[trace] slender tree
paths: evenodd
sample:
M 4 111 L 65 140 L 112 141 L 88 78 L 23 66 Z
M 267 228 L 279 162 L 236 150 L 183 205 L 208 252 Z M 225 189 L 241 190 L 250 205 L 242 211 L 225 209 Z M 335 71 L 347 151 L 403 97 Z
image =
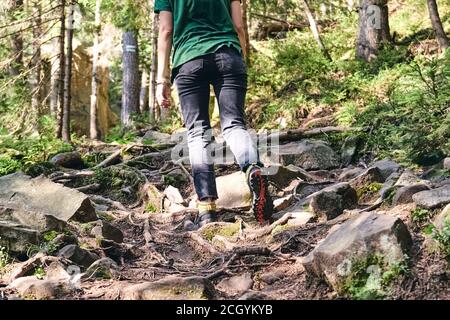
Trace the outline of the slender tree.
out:
M 40 115 L 41 111 L 41 106 L 42 92 L 41 87 L 42 83 L 42 64 L 41 49 L 42 27 L 42 7 L 41 0 L 33 0 L 31 3 L 32 7 L 33 23 L 33 54 L 31 62 L 31 66 L 34 70 L 30 81 L 31 85 L 31 90 L 32 94 L 31 103 L 32 112 L 38 116 Z
M 157 48 L 158 34 L 158 14 L 152 14 L 152 37 L 151 43 L 152 43 L 151 47 L 152 53 L 150 74 L 149 89 L 149 100 L 150 118 L 155 121 L 159 121 L 160 113 L 158 104 L 156 103 L 157 69 L 157 63 L 158 59 L 157 54 L 158 46 Z
M 246 42 L 245 55 L 247 63 L 248 65 L 250 62 L 250 40 L 248 22 L 248 0 L 242 0 L 242 9 L 243 21 L 245 36 Z
M 436 0 L 427 0 L 427 4 L 432 26 L 435 32 L 437 40 L 438 40 L 440 48 L 443 51 L 449 47 L 450 43 L 448 38 L 445 32 L 440 18 L 437 4 Z
M 98 73 L 99 57 L 99 42 L 101 30 L 101 0 L 96 0 L 95 19 L 95 29 L 93 49 L 93 60 L 92 83 L 92 88 L 90 108 L 90 138 L 96 140 L 99 138 L 99 134 L 97 125 L 98 123 L 97 119 L 98 101 L 98 91 L 99 77 Z
M 132 114 L 137 111 L 139 104 L 139 88 L 140 90 L 139 81 L 139 51 L 137 37 L 137 30 L 128 30 L 123 32 L 123 79 L 122 102 L 121 121 L 123 129 L 131 126 L 132 122 Z
M 311 31 L 319 47 L 325 56 L 329 61 L 333 61 L 321 38 L 319 32 L 317 25 L 317 24 L 311 10 L 309 3 L 305 0 L 301 0 L 303 4 L 303 6 L 309 22 Z
M 63 126 L 63 120 L 65 100 L 65 44 L 65 31 L 66 33 L 65 22 L 66 18 L 65 14 L 66 0 L 60 0 L 60 8 L 59 17 L 60 21 L 59 44 L 59 64 L 58 87 L 58 93 L 59 103 L 57 107 L 57 111 L 56 115 L 57 123 L 56 134 L 57 138 L 62 138 Z
M 70 0 L 68 15 L 67 34 L 67 47 L 65 67 L 64 93 L 63 118 L 62 135 L 62 139 L 66 142 L 71 142 L 70 131 L 70 123 L 71 101 L 72 98 L 71 93 L 72 71 L 73 49 L 74 21 L 74 15 L 76 0 Z
M 19 32 L 12 35 L 11 38 L 12 53 L 14 58 L 10 68 L 10 74 L 14 76 L 18 76 L 23 69 L 23 40 L 22 33 Z M 23 4 L 24 6 L 23 0 L 14 0 L 12 3 L 11 11 L 15 16 L 19 12 L 23 12 Z

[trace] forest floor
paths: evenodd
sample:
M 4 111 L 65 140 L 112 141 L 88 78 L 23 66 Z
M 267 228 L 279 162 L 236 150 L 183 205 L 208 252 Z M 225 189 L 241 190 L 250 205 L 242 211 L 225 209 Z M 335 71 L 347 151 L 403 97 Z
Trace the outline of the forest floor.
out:
M 53 181 L 86 193 L 94 205 L 98 219 L 115 227 L 123 236 L 119 241 L 108 240 L 109 235 L 93 233 L 93 223 L 66 222 L 75 240 L 55 243 L 52 251 L 46 245 L 39 245 L 38 259 L 28 251 L 26 257 L 19 256 L 3 268 L 0 283 L 0 292 L 5 299 L 22 298 L 96 299 L 166 299 L 189 298 L 238 299 L 359 299 L 363 298 L 408 299 L 450 299 L 448 260 L 442 250 L 430 250 L 430 242 L 442 248 L 437 241 L 425 235 L 423 230 L 441 210 L 447 199 L 434 210 L 418 209 L 419 205 L 410 200 L 393 206 L 386 198 L 377 196 L 383 186 L 392 186 L 393 179 L 375 178 L 369 172 L 385 170 L 397 171 L 394 182 L 404 173 L 426 183 L 431 190 L 448 187 L 449 180 L 439 176 L 425 180 L 433 170 L 411 172 L 392 162 L 386 162 L 395 169 L 372 163 L 359 162 L 358 166 L 306 171 L 291 165 L 281 178 L 282 184 L 272 183 L 271 191 L 275 199 L 285 199 L 277 202 L 273 222 L 260 227 L 246 206 L 221 208 L 219 221 L 192 232 L 183 231 L 183 222 L 197 213 L 196 209 L 188 205 L 193 196 L 189 167 L 173 163 L 168 157 L 173 145 L 161 143 L 158 147 L 135 144 L 124 146 L 109 144 L 99 144 L 78 150 L 86 154 L 103 154 L 104 162 L 98 161 L 95 168 L 65 169 L 61 167 L 46 175 Z M 367 212 L 400 219 L 409 231 L 412 241 L 407 252 L 407 266 L 386 281 L 378 281 L 375 289 L 370 287 L 371 272 L 353 270 L 353 277 L 339 291 L 331 284 L 326 273 L 319 274 L 305 270 L 304 259 L 341 228 Z M 323 188 L 349 182 L 357 192 L 359 199 L 352 207 L 340 209 L 336 217 L 327 214 L 341 205 L 333 200 L 318 210 L 307 206 L 304 200 L 319 195 Z M 361 229 L 348 239 L 338 239 L 356 246 L 349 250 L 345 245 L 327 261 L 317 262 L 325 264 L 343 255 L 352 258 L 360 249 L 371 255 L 372 243 L 382 240 L 370 239 L 363 245 L 358 237 L 373 232 Z M 71 256 L 62 253 L 64 247 L 73 245 L 101 259 L 103 264 L 92 272 L 92 268 Z M 217 172 L 220 177 L 233 177 L 239 170 L 235 164 L 218 166 Z M 56 281 L 61 289 L 36 289 L 35 279 Z M 66 267 L 74 263 L 80 267 L 80 274 L 71 274 Z M 235 188 L 240 180 L 227 180 L 225 188 Z M 17 285 L 18 278 L 28 279 L 33 285 Z M 54 273 L 52 263 L 60 264 L 65 270 Z M 226 201 L 242 201 L 242 197 Z M 400 237 L 393 228 L 393 237 Z M 383 276 L 392 270 L 383 269 Z

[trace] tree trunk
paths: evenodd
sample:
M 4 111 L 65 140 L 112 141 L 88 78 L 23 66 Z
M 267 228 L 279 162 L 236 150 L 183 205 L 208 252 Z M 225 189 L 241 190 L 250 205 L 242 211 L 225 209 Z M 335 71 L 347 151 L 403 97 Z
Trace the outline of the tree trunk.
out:
M 363 59 L 368 62 L 376 58 L 383 43 L 389 42 L 391 41 L 389 24 L 387 0 L 361 0 L 359 10 L 359 35 L 357 43 L 356 54 L 357 58 Z
M 318 30 L 316 21 L 315 20 L 310 7 L 307 1 L 306 0 L 302 0 L 305 11 L 306 14 L 310 25 L 311 30 L 316 41 L 319 47 L 329 61 L 333 61 L 328 51 L 323 43 Z
M 449 40 L 446 34 L 441 21 L 436 0 L 427 0 L 427 4 L 432 26 L 436 34 L 436 37 L 439 43 L 440 49 L 443 51 L 449 47 L 450 45 Z
M 58 87 L 58 93 L 59 103 L 57 107 L 56 117 L 57 123 L 56 134 L 57 138 L 62 138 L 63 126 L 63 107 L 65 103 L 65 97 L 64 95 L 65 87 L 65 34 L 66 30 L 65 25 L 65 12 L 66 0 L 60 0 L 60 24 L 59 47 L 59 64 Z
M 132 122 L 132 114 L 136 112 L 139 105 L 139 88 L 140 90 L 139 82 L 138 55 L 137 31 L 127 31 L 123 33 L 123 80 L 122 103 L 121 121 L 123 129 L 131 126 Z
M 250 62 L 250 41 L 248 23 L 248 0 L 242 0 L 242 9 L 243 21 L 245 36 L 246 46 L 245 51 L 246 61 L 248 65 Z
M 57 116 L 59 92 L 59 71 L 60 63 L 59 56 L 55 56 L 50 62 L 51 66 L 50 85 L 51 90 L 50 95 L 50 112 L 52 116 L 56 117 Z M 53 47 L 55 48 L 59 48 L 59 40 L 60 39 L 56 38 L 53 41 Z
M 11 42 L 14 60 L 12 61 L 10 69 L 10 73 L 12 76 L 16 76 L 20 74 L 23 69 L 23 41 L 22 34 L 18 32 L 18 33 L 12 35 Z M 13 0 L 11 11 L 15 14 L 18 12 L 23 11 L 23 0 Z
M 157 52 L 158 48 L 157 44 L 158 36 L 158 15 L 153 13 L 152 26 L 152 57 L 150 73 L 149 94 L 149 99 L 150 119 L 153 121 L 159 121 L 160 114 L 159 110 L 160 110 L 158 105 L 156 102 L 156 95 L 157 79 L 156 81 L 157 73 L 157 63 L 158 59 Z
M 74 20 L 75 0 L 71 0 L 69 7 L 68 17 L 67 32 L 67 49 L 65 67 L 64 96 L 63 116 L 62 139 L 66 142 L 70 143 L 71 138 L 70 135 L 70 123 L 71 101 L 71 89 L 72 71 L 73 49 Z
M 42 9 L 40 0 L 33 0 L 32 5 L 33 6 L 32 13 L 34 18 L 33 21 L 34 22 L 33 29 L 33 53 L 31 66 L 34 70 L 31 77 L 31 91 L 32 95 L 31 100 L 31 105 L 32 111 L 38 118 L 41 113 L 41 98 L 42 89 L 41 91 L 42 79 L 42 63 L 41 52 L 42 22 Z
M 139 107 L 140 113 L 144 113 L 144 112 L 148 111 L 147 108 L 149 101 L 149 80 L 148 71 L 146 67 L 144 66 L 142 74 L 141 82 L 140 97 Z
M 97 118 L 98 102 L 98 90 L 99 78 L 98 74 L 99 54 L 99 42 L 101 30 L 101 0 L 96 0 L 95 19 L 95 31 L 93 49 L 93 62 L 92 81 L 91 85 L 92 89 L 91 93 L 90 114 L 90 139 L 97 140 L 99 136 L 97 124 L 98 124 Z

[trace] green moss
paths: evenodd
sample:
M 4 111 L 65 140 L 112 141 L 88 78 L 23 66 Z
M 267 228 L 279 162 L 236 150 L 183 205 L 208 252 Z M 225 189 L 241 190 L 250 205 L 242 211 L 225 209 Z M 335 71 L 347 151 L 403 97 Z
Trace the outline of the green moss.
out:
M 342 293 L 351 298 L 357 300 L 372 300 L 385 298 L 389 293 L 389 286 L 394 280 L 408 272 L 406 261 L 406 259 L 400 263 L 390 264 L 386 263 L 384 257 L 379 254 L 372 254 L 364 258 L 352 261 L 351 270 L 348 277 L 345 280 L 342 286 Z
M 368 185 L 366 185 L 357 189 L 357 194 L 358 198 L 362 198 L 362 197 L 370 194 L 374 194 L 380 191 L 383 186 L 383 184 L 381 183 L 372 183 Z
M 202 231 L 202 236 L 207 240 L 211 242 L 215 235 L 220 235 L 226 238 L 230 238 L 234 236 L 239 232 L 240 228 L 240 224 L 241 223 L 237 222 L 233 224 L 220 225 L 216 224 L 213 224 L 209 225 L 203 230 Z
M 46 273 L 45 269 L 41 266 L 40 267 L 36 267 L 34 270 L 33 275 L 37 277 L 37 278 L 42 280 L 45 277 Z
M 152 203 L 148 203 L 146 207 L 145 211 L 151 213 L 157 213 L 158 211 L 157 207 Z

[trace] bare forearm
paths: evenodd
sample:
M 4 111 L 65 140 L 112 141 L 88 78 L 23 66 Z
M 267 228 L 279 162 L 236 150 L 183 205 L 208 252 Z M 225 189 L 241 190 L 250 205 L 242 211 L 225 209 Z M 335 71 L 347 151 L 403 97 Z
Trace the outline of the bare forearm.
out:
M 167 31 L 161 30 L 158 39 L 158 70 L 157 77 L 158 81 L 166 81 L 170 80 L 170 58 L 172 46 L 172 33 Z

